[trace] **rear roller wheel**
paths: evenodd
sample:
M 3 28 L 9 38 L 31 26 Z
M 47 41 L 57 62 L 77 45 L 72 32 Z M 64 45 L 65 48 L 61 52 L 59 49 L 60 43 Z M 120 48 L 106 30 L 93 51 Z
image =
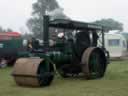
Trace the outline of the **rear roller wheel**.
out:
M 87 79 L 94 79 L 103 77 L 106 70 L 107 65 L 105 53 L 104 54 L 103 50 L 97 47 L 92 47 L 88 48 L 84 51 L 81 62 L 82 64 L 82 70 L 84 74 Z

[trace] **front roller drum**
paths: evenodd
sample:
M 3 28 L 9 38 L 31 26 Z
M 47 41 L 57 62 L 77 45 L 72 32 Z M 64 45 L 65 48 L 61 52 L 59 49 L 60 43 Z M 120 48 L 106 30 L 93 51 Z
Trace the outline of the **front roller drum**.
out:
M 104 52 L 101 48 L 95 47 L 90 47 L 86 49 L 83 54 L 81 61 L 82 67 L 82 71 L 84 74 L 87 80 L 88 79 L 94 79 L 103 77 L 105 73 L 107 66 L 107 59 Z
M 49 63 L 43 59 L 37 58 L 20 58 L 22 59 L 18 59 L 15 64 L 13 69 L 13 73 L 12 74 L 16 83 L 17 84 L 21 86 L 30 86 L 34 87 L 45 86 L 50 85 L 51 81 L 52 82 L 54 75 L 54 70 L 52 64 Z

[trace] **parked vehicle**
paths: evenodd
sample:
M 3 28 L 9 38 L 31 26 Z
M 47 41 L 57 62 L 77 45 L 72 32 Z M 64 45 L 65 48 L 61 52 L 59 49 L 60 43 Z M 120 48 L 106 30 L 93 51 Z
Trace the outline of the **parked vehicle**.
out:
M 105 36 L 105 46 L 108 51 L 109 51 L 111 59 L 112 58 L 118 58 L 116 57 L 121 58 L 125 56 L 126 56 L 127 50 L 127 41 L 124 37 L 123 35 L 119 34 L 114 34 L 116 33 L 110 34 L 112 33 L 106 33 Z
M 17 52 L 22 50 L 23 47 L 22 44 L 23 46 L 22 41 L 21 34 L 17 32 L 1 32 L 0 35 L 0 58 L 1 60 L 0 61 L 4 60 L 2 59 L 6 60 L 7 64 L 12 65 L 16 60 L 17 56 Z

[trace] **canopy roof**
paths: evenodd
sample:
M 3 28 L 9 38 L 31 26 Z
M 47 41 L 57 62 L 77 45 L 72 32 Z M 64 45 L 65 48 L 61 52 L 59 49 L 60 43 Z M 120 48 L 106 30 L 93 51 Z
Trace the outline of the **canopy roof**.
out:
M 49 22 L 51 23 L 49 25 L 52 27 L 64 28 L 71 29 L 88 29 L 101 30 L 103 29 L 103 26 L 97 25 L 92 23 L 88 23 L 76 21 L 69 20 L 61 19 L 57 19 Z

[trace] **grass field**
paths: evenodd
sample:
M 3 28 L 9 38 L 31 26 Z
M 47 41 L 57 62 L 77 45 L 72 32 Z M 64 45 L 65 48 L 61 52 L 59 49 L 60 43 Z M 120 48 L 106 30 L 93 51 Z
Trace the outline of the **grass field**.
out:
M 20 87 L 16 85 L 11 76 L 11 74 L 12 68 L 10 68 L 0 69 L 0 96 L 128 96 L 128 61 L 115 61 L 117 62 L 113 62 L 109 65 L 108 66 L 107 71 L 104 78 L 97 80 L 91 80 L 91 81 L 79 79 L 73 78 L 75 79 L 64 79 L 60 77 L 56 77 L 53 82 L 51 86 L 43 88 L 30 88 Z

